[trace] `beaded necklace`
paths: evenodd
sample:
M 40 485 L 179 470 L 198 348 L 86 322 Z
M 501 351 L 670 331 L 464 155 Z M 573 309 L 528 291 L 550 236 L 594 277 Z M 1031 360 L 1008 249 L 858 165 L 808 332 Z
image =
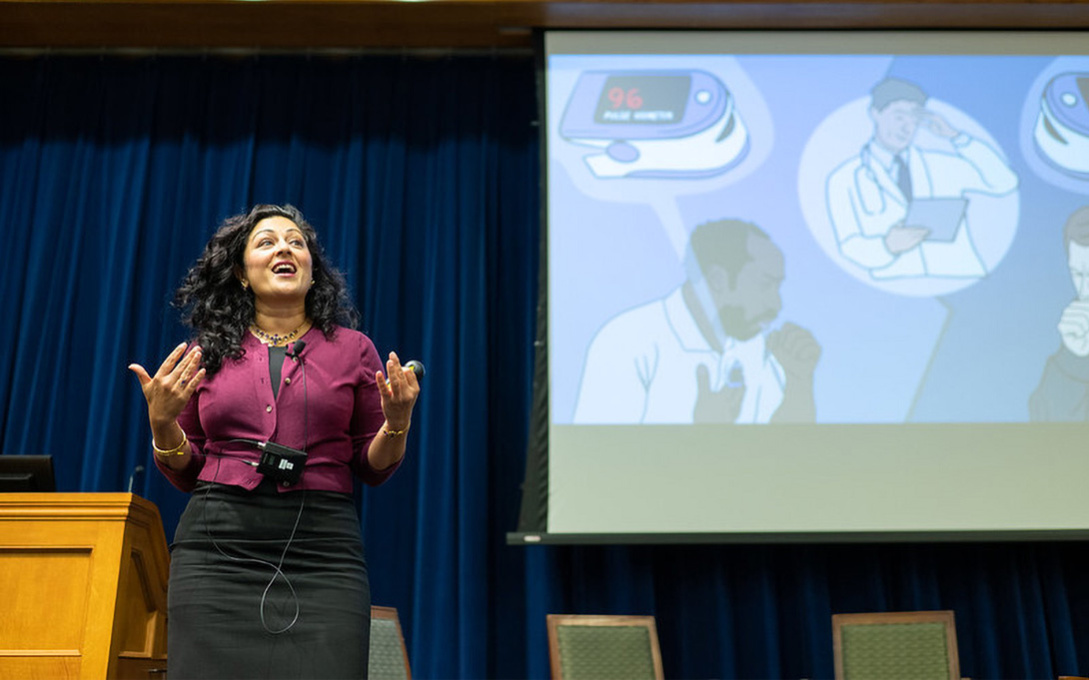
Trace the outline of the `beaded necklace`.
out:
M 301 325 L 292 331 L 283 335 L 266 332 L 254 324 L 251 324 L 250 331 L 260 339 L 264 344 L 275 347 L 285 344 L 294 339 L 306 324 L 305 320 Z

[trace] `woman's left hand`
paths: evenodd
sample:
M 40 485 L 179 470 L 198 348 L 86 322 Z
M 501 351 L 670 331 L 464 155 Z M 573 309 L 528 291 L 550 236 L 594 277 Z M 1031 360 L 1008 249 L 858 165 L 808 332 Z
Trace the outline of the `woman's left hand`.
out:
M 390 352 L 386 365 L 388 380 L 381 370 L 376 372 L 376 381 L 380 393 L 382 409 L 388 428 L 398 431 L 407 429 L 411 421 L 412 411 L 420 391 L 420 386 L 414 371 L 403 367 L 396 353 Z

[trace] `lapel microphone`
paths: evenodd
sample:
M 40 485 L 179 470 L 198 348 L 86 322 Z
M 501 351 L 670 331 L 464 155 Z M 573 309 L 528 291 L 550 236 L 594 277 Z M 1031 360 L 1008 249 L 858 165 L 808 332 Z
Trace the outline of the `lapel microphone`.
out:
M 298 340 L 292 344 L 291 348 L 285 355 L 293 359 L 298 360 L 302 351 L 306 347 L 306 342 L 302 340 Z

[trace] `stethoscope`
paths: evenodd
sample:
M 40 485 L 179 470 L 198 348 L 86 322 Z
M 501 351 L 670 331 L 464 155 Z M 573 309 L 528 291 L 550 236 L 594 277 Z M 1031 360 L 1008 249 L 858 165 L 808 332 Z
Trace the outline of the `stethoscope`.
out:
M 861 165 L 855 170 L 854 177 L 855 186 L 863 212 L 868 215 L 876 215 L 884 213 L 888 208 L 885 197 L 886 192 L 871 166 L 873 159 L 868 143 L 861 148 L 859 156 Z

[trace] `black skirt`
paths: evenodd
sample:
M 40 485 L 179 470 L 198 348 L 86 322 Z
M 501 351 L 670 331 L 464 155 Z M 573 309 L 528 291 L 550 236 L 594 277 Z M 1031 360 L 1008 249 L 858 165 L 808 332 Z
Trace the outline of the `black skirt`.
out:
M 168 599 L 168 676 L 170 680 L 266 678 L 366 679 L 369 641 L 370 590 L 357 513 L 351 495 L 310 490 L 280 493 L 267 481 L 252 492 L 222 484 L 203 484 L 195 490 L 181 518 L 172 544 Z

